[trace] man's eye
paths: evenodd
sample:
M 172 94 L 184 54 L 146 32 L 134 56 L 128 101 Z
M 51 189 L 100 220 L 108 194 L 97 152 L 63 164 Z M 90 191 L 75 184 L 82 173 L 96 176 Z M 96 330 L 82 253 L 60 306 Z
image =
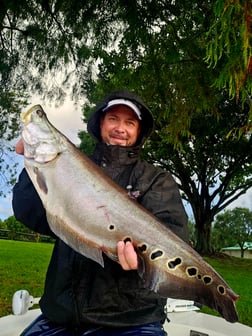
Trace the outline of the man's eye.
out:
M 116 118 L 112 116 L 107 119 L 111 121 L 117 120 L 116 119 Z

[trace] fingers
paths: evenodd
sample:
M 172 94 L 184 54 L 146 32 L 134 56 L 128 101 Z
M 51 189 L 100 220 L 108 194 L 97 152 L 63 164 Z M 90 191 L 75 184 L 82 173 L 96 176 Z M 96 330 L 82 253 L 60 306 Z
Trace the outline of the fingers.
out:
M 15 147 L 15 150 L 17 154 L 23 155 L 24 153 L 24 146 L 23 141 L 21 138 L 17 143 Z
M 135 252 L 133 244 L 130 242 L 129 241 L 125 243 L 124 241 L 119 241 L 117 245 L 117 250 L 119 261 L 119 262 L 124 270 L 136 270 L 138 267 L 138 258 L 136 252 Z

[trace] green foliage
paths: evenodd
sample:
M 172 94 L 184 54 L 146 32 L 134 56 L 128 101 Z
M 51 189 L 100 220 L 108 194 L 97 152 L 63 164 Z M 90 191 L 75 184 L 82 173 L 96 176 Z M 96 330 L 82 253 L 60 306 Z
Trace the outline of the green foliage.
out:
M 251 79 L 252 73 L 252 47 L 251 43 L 252 39 L 251 20 L 251 14 L 252 6 L 250 0 L 216 0 L 214 7 L 214 12 L 215 18 L 214 22 L 210 28 L 207 36 L 209 40 L 207 47 L 207 56 L 206 60 L 211 68 L 218 67 L 220 72 L 219 77 L 215 80 L 215 85 L 220 88 L 227 88 L 230 96 L 232 98 L 236 97 L 237 101 L 240 95 L 243 101 L 247 101 L 249 96 L 251 99 L 252 91 L 252 83 Z
M 80 144 L 79 149 L 88 156 L 92 154 L 94 150 L 95 145 L 95 141 L 94 140 L 87 132 L 83 131 L 82 131 L 80 132 L 79 133 L 79 138 L 81 139 L 81 143 Z
M 15 240 L 43 242 L 52 242 L 55 240 L 54 239 L 48 236 L 42 235 L 31 230 L 18 221 L 16 219 L 14 216 L 10 216 L 1 223 L 0 224 L 0 229 L 4 230 L 0 233 L 0 237 Z
M 189 242 L 192 247 L 195 247 L 196 245 L 196 239 L 195 224 L 192 220 L 189 219 L 188 222 L 189 238 Z
M 241 247 L 241 257 L 243 257 L 245 246 L 245 242 L 252 241 L 252 211 L 246 208 L 240 208 L 238 207 L 232 210 L 227 210 L 222 213 L 217 215 L 213 225 L 213 236 L 215 240 L 215 245 L 217 249 L 221 249 L 222 247 L 233 246 L 237 244 Z
M 148 2 L 117 0 L 112 2 L 97 0 L 91 2 L 65 1 L 29 1 L 22 0 L 18 2 L 4 1 L 0 19 L 0 44 L 1 50 L 0 59 L 2 66 L 2 81 L 23 90 L 30 89 L 48 98 L 56 97 L 62 101 L 65 96 L 65 90 L 70 88 L 74 96 L 85 93 L 91 81 L 97 79 L 97 75 L 107 83 L 107 89 L 121 85 L 133 89 L 138 88 L 138 92 L 153 109 L 170 117 L 173 127 L 170 127 L 171 141 L 178 142 L 178 134 L 188 133 L 191 111 L 196 109 L 200 113 L 210 107 L 216 93 L 211 84 L 217 81 L 221 75 L 218 68 L 208 69 L 204 60 L 206 53 L 206 45 L 209 40 L 210 57 L 219 59 L 224 47 L 230 52 L 228 60 L 245 56 L 249 59 L 249 36 L 245 38 L 244 18 L 242 14 L 249 13 L 249 1 L 229 1 L 225 11 L 230 14 L 222 16 L 223 0 L 209 1 L 187 1 L 180 2 L 146 1 Z M 234 46 L 232 35 L 238 40 L 241 33 L 242 46 Z M 224 26 L 223 37 L 219 32 Z M 227 78 L 227 82 L 232 79 L 232 74 Z M 222 64 L 228 64 L 226 58 Z M 243 27 L 238 30 L 241 22 Z M 213 42 L 214 48 L 210 47 Z
M 200 115 L 196 113 L 192 115 L 192 121 L 189 129 L 191 136 L 180 136 L 181 142 L 181 148 L 175 148 L 169 143 L 167 133 L 168 131 L 166 126 L 170 121 L 164 119 L 164 123 L 157 132 L 153 133 L 151 141 L 146 144 L 145 149 L 146 157 L 154 163 L 158 163 L 160 166 L 169 171 L 177 178 L 179 186 L 183 194 L 183 198 L 190 203 L 194 216 L 197 242 L 196 247 L 198 251 L 208 253 L 212 251 L 210 238 L 211 234 L 211 224 L 214 216 L 248 190 L 252 186 L 251 171 L 252 173 L 251 141 L 251 136 L 250 132 L 244 133 L 242 137 L 235 134 L 231 136 L 227 136 L 235 127 L 239 128 L 246 124 L 248 116 L 248 108 L 238 107 L 234 101 L 229 101 L 224 94 L 218 103 L 212 107 L 217 112 L 215 117 L 209 112 Z
M 11 216 L 9 217 L 3 221 L 4 225 L 5 225 L 6 229 L 13 231 L 26 232 L 31 232 L 31 230 L 30 230 L 24 226 L 21 222 L 17 221 L 15 217 L 13 216 Z

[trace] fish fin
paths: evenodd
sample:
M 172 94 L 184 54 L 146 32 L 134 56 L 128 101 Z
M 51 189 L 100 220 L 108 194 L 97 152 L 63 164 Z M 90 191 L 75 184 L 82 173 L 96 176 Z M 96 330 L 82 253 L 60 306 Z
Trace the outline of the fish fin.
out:
M 99 264 L 103 267 L 104 267 L 104 262 L 103 258 L 102 251 L 96 248 L 82 243 L 79 247 L 73 246 L 72 248 L 76 250 L 83 255 L 88 258 L 91 259 Z
M 64 221 L 59 219 L 60 218 L 48 212 L 46 213 L 47 217 L 47 220 L 51 229 L 55 234 L 57 236 L 66 244 L 72 248 L 72 249 L 90 259 L 91 259 L 99 264 L 103 267 L 104 267 L 104 262 L 103 257 L 102 250 L 101 250 L 94 246 L 88 245 L 87 242 L 83 236 L 67 234 L 67 226 Z
M 42 173 L 38 168 L 39 167 L 34 167 L 34 172 L 36 176 L 37 183 L 40 189 L 46 194 L 48 193 L 48 190 L 46 182 L 44 177 Z
M 138 254 L 138 266 L 137 271 L 140 277 L 146 281 L 145 276 L 145 266 L 144 259 L 141 257 L 142 256 Z
M 151 267 L 149 263 L 140 255 L 138 255 L 138 272 L 139 276 L 143 279 L 145 287 L 155 292 L 158 292 L 160 283 L 161 283 L 167 279 L 166 275 L 161 271 L 154 267 Z
M 104 250 L 104 252 L 109 258 L 115 262 L 119 262 L 118 256 L 115 254 L 111 252 L 107 251 L 105 252 Z

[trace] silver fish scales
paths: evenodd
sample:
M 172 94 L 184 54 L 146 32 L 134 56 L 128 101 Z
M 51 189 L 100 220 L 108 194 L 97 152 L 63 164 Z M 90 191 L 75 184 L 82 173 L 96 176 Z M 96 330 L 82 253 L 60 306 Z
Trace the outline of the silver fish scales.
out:
M 45 208 L 49 225 L 53 232 L 76 251 L 97 262 L 103 266 L 103 253 L 107 254 L 112 260 L 117 260 L 116 244 L 120 240 L 129 240 L 133 243 L 138 255 L 140 262 L 139 274 L 143 279 L 147 287 L 165 297 L 193 300 L 216 310 L 229 322 L 236 322 L 238 318 L 234 303 L 239 297 L 210 265 L 205 262 L 199 254 L 162 224 L 152 214 L 128 197 L 127 192 L 120 187 L 104 174 L 100 168 L 96 165 L 80 151 L 61 133 L 49 122 L 45 113 L 40 105 L 36 105 L 20 116 L 23 122 L 22 135 L 24 146 L 25 167 L 38 193 Z

